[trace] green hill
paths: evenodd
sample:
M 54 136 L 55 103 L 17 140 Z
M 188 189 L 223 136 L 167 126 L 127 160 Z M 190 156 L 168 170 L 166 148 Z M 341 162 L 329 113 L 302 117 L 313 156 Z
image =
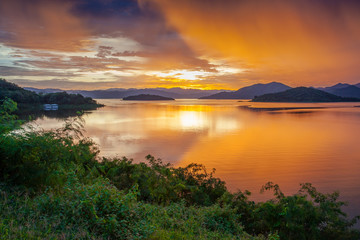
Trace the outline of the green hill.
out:
M 9 98 L 16 102 L 21 104 L 22 103 L 40 104 L 41 102 L 41 97 L 37 94 L 33 92 L 24 89 L 20 87 L 13 83 L 8 82 L 4 79 L 0 79 L 0 100 L 4 100 L 5 98 Z
M 65 92 L 50 93 L 44 94 L 38 94 L 34 92 L 26 90 L 13 83 L 8 82 L 4 79 L 0 79 L 0 102 L 7 98 L 9 98 L 18 103 L 20 108 L 29 107 L 26 105 L 31 105 L 31 107 L 39 106 L 42 104 L 57 104 L 65 108 L 73 108 L 84 109 L 94 108 L 102 106 L 90 97 L 84 97 L 79 94 L 69 94 Z
M 278 93 L 266 94 L 259 96 L 254 97 L 252 100 L 254 102 L 356 102 L 360 101 L 360 99 L 356 98 L 346 98 L 338 96 L 319 90 L 313 88 L 299 87 L 280 92 Z

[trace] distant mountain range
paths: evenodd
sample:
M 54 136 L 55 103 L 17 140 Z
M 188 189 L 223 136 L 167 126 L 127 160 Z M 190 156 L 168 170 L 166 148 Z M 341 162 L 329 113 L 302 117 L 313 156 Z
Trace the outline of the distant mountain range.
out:
M 134 101 L 134 100 L 141 101 L 152 101 L 156 100 L 156 101 L 160 100 L 165 101 L 171 100 L 175 100 L 174 98 L 170 98 L 156 95 L 144 94 L 139 94 L 141 95 L 130 96 L 123 98 L 123 100 L 127 100 Z
M 256 84 L 238 89 L 237 91 L 213 90 L 186 89 L 178 88 L 172 88 L 168 89 L 164 88 L 153 88 L 137 89 L 133 88 L 129 89 L 119 88 L 112 88 L 104 90 L 94 90 L 90 91 L 82 90 L 66 90 L 67 93 L 71 93 L 80 94 L 86 97 L 89 97 L 97 99 L 118 99 L 144 94 L 156 95 L 168 98 L 181 99 L 252 99 L 260 95 L 283 92 L 292 88 L 279 82 L 272 82 L 265 84 Z M 344 98 L 360 98 L 360 83 L 354 85 L 339 83 L 333 86 L 320 88 L 315 89 Z M 60 89 L 48 89 L 26 88 L 25 89 L 39 93 L 51 93 L 64 91 Z
M 298 88 L 293 88 L 282 92 L 269 94 L 265 94 L 254 98 L 252 101 L 255 102 L 356 102 L 360 101 L 360 98 L 348 98 L 342 97 L 320 90 L 312 88 L 300 87 L 296 87 Z
M 259 96 L 264 94 L 280 92 L 290 89 L 292 88 L 288 86 L 281 83 L 275 82 L 270 82 L 272 83 L 264 84 L 256 84 L 249 86 L 241 88 L 239 90 L 231 92 L 222 92 L 214 94 L 209 96 L 201 97 L 201 99 L 251 99 L 255 97 L 255 96 Z
M 343 97 L 351 97 L 360 98 L 360 83 L 355 85 L 346 84 L 340 83 L 330 87 L 320 88 L 316 88 L 318 89 L 335 95 Z
M 137 89 L 133 88 L 129 89 L 117 88 L 110 88 L 112 89 L 87 91 L 85 90 L 66 90 L 66 92 L 80 94 L 86 97 L 89 97 L 97 99 L 119 99 L 131 96 L 143 94 L 157 95 L 159 96 L 178 99 L 196 99 L 201 97 L 210 95 L 224 91 L 225 90 L 206 90 L 192 89 L 172 88 L 168 89 L 164 88 L 155 88 Z M 65 90 L 57 89 L 45 89 L 29 88 L 25 88 L 25 89 L 39 93 L 47 93 L 60 92 Z

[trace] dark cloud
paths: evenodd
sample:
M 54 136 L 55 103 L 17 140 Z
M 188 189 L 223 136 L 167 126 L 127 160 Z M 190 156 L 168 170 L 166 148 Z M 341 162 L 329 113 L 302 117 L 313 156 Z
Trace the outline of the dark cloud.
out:
M 102 58 L 106 57 L 110 55 L 115 56 L 112 53 L 113 47 L 103 46 L 99 46 L 98 53 L 97 52 L 96 56 Z
M 114 70 L 124 70 L 124 66 L 127 70 L 129 67 L 129 62 L 121 60 L 117 58 L 96 58 L 90 57 L 72 56 L 68 59 L 58 58 L 52 58 L 44 60 L 20 60 L 15 62 L 15 63 L 24 65 L 25 64 L 29 66 L 38 68 L 43 69 L 66 69 L 79 72 L 86 71 L 93 72 L 97 71 Z
M 77 0 L 79 1 L 74 1 L 75 3 L 72 9 L 72 11 L 75 15 L 79 15 L 91 17 L 100 17 L 107 18 L 116 16 L 123 17 L 137 17 L 141 15 L 141 11 L 136 0 L 120 0 L 122 1 L 114 0 L 105 0 L 107 1 L 101 0 Z
M 130 77 L 116 77 L 111 81 L 105 76 L 102 78 L 95 78 L 93 82 L 74 80 L 70 78 L 65 77 L 57 77 L 53 78 L 49 77 L 48 79 L 39 81 L 40 80 L 34 80 L 27 78 L 14 78 L 8 80 L 23 87 L 49 88 L 57 88 L 67 90 L 80 90 L 78 89 L 85 90 L 101 89 L 116 88 L 120 86 L 124 88 L 129 88 L 136 87 L 140 88 L 152 80 L 148 76 L 142 75 L 144 76 Z
M 21 67 L 16 67 L 0 66 L 0 76 L 4 77 L 13 76 L 39 76 L 37 77 L 48 76 L 67 77 L 71 77 L 80 76 L 80 74 L 69 72 L 59 72 L 43 70 L 32 69 L 28 69 Z
M 122 52 L 116 52 L 111 54 L 112 56 L 117 57 L 123 57 L 132 56 L 132 57 L 134 56 L 145 57 L 149 55 L 143 52 L 129 51 L 124 51 Z
M 82 20 L 73 15 L 69 12 L 72 6 L 71 1 L 47 1 L 41 0 L 27 1 L 17 0 L 13 1 L 7 0 L 0 1 L 0 30 L 5 33 L 1 36 L 0 41 L 8 46 L 31 49 L 44 49 L 62 51 L 83 51 L 90 43 L 88 39 L 90 35 L 90 31 L 85 26 Z
M 68 78 L 49 78 L 49 80 L 40 80 L 20 79 L 14 78 L 16 79 L 11 79 L 10 81 L 23 87 L 47 88 L 56 88 L 66 90 L 77 89 L 81 89 L 106 88 L 107 84 L 111 84 L 108 86 L 112 86 L 113 82 L 108 82 L 103 79 L 97 82 L 93 82 L 87 83 L 79 81 L 72 81 Z

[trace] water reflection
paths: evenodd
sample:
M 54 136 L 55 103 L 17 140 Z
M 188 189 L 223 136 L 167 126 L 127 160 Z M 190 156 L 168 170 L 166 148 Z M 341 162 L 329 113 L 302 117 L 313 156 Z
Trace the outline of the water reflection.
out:
M 94 112 L 90 117 L 85 117 L 86 125 L 87 135 L 91 137 L 101 146 L 102 154 L 108 156 L 118 155 L 131 157 L 135 159 L 142 159 L 145 155 L 150 153 L 174 163 L 176 163 L 181 160 L 181 156 L 198 140 L 205 136 L 212 136 L 224 134 L 235 130 L 241 128 L 242 124 L 240 119 L 234 119 L 233 106 L 223 107 L 196 105 L 176 105 L 156 103 L 154 104 L 145 103 L 143 104 L 114 104 Z M 44 121 L 39 124 L 45 126 L 49 123 Z
M 360 108 L 354 108 L 352 103 L 294 104 L 253 103 L 228 100 L 223 101 L 203 100 L 180 100 L 172 102 L 124 102 L 120 100 L 101 101 L 108 106 L 86 115 L 86 135 L 94 139 L 100 146 L 102 156 L 125 156 L 133 158 L 137 161 L 142 161 L 147 154 L 151 154 L 175 165 L 186 165 L 193 162 L 202 163 L 209 168 L 217 168 L 217 175 L 225 180 L 230 190 L 248 189 L 254 193 L 253 198 L 259 201 L 269 196 L 257 194 L 261 186 L 269 180 L 278 183 L 285 193 L 295 193 L 300 183 L 311 182 L 322 191 L 340 190 L 344 199 L 350 201 L 352 211 L 360 214 L 360 206 L 358 202 L 360 195 L 360 151 L 357 140 L 360 133 Z M 259 108 L 296 108 L 296 109 L 268 111 L 251 111 L 238 107 L 248 105 Z M 45 118 L 37 121 L 44 129 L 62 124 L 53 119 Z
M 198 130 L 202 129 L 206 126 L 205 121 L 204 115 L 202 112 L 190 111 L 181 111 L 180 113 L 179 111 L 179 116 L 180 124 L 179 124 L 183 130 L 192 129 Z
M 90 111 L 80 111 L 76 109 L 66 109 L 56 110 L 46 111 L 42 109 L 34 108 L 30 108 L 32 109 L 26 109 L 25 111 L 23 110 L 16 113 L 20 120 L 25 120 L 25 121 L 29 120 L 29 116 L 32 120 L 45 119 L 52 119 L 61 120 L 71 117 L 82 116 L 85 114 L 89 114 L 92 112 Z

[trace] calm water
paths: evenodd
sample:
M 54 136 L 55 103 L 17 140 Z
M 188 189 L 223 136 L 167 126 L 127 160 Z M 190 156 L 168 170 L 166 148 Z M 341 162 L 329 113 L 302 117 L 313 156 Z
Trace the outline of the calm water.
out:
M 125 156 L 141 162 L 147 154 L 151 154 L 177 166 L 183 166 L 193 162 L 205 164 L 208 169 L 216 168 L 216 175 L 226 181 L 229 190 L 247 189 L 253 192 L 253 200 L 263 200 L 269 198 L 268 194 L 259 194 L 260 187 L 268 181 L 278 183 L 283 191 L 288 194 L 295 193 L 299 187 L 299 183 L 310 182 L 321 191 L 328 192 L 339 190 L 343 200 L 351 202 L 346 212 L 360 214 L 360 108 L 353 107 L 357 103 L 304 104 L 252 103 L 233 100 L 180 100 L 169 102 L 131 102 L 119 100 L 99 100 L 105 107 L 85 115 L 86 125 L 86 135 L 98 142 L 103 156 Z M 247 105 L 258 107 L 328 107 L 330 108 L 274 111 L 253 111 L 239 107 Z M 53 119 L 44 118 L 36 122 L 45 129 L 61 126 L 63 122 Z

